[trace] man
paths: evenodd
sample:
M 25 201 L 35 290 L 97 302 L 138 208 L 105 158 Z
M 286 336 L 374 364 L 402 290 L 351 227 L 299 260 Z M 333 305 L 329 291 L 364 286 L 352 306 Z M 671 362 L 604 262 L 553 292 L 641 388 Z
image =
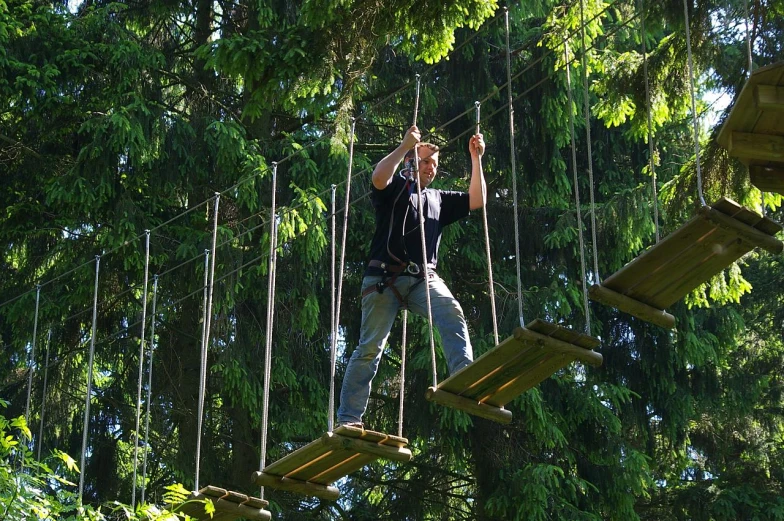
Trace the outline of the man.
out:
M 362 287 L 362 320 L 359 345 L 351 356 L 342 385 L 338 424 L 362 428 L 362 417 L 366 410 L 371 389 L 371 382 L 377 371 L 388 336 L 399 309 L 403 307 L 427 317 L 427 297 L 423 262 L 428 262 L 430 295 L 433 321 L 441 336 L 450 374 L 469 364 L 473 359 L 466 321 L 461 307 L 443 281 L 436 273 L 437 253 L 443 227 L 461 219 L 485 205 L 486 191 L 481 161 L 485 145 L 481 134 L 474 135 L 468 144 L 473 166 L 468 193 L 439 190 L 428 188 L 437 174 L 439 150 L 434 144 L 420 142 L 421 135 L 417 126 L 412 126 L 406 133 L 400 145 L 377 164 L 372 176 L 373 185 L 371 199 L 376 212 L 376 229 L 371 245 L 371 258 L 365 272 Z M 419 206 L 414 165 L 414 146 L 419 157 L 419 181 L 424 201 L 426 256 L 422 255 Z M 407 167 L 396 176 L 398 166 L 405 158 Z

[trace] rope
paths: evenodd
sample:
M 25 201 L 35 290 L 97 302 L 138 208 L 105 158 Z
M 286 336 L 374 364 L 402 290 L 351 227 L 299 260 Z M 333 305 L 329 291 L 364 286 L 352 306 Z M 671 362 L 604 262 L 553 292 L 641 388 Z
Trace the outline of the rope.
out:
M 489 289 L 491 305 L 491 311 L 493 326 L 493 330 L 495 345 L 498 345 L 499 341 L 495 297 L 491 255 L 490 246 L 489 230 L 486 203 L 482 207 L 482 214 L 485 242 L 485 250 L 487 262 L 489 283 Z M 475 100 L 476 117 L 475 134 L 480 134 L 480 102 Z M 487 190 L 485 186 L 479 186 L 483 193 Z M 481 184 L 485 185 L 483 175 L 481 178 Z
M 88 375 L 83 428 L 82 445 L 80 459 L 80 475 L 78 491 L 78 504 L 81 505 L 83 497 L 85 469 L 85 461 L 90 413 L 90 407 L 93 379 L 93 368 L 95 344 L 95 339 L 97 324 L 98 289 L 100 262 L 100 255 L 95 255 L 95 278 L 91 335 L 88 362 Z
M 419 104 L 420 100 L 420 73 L 415 75 L 416 82 L 415 99 L 415 103 L 413 119 L 413 126 L 416 126 L 417 122 Z
M 335 391 L 336 357 L 337 327 L 336 318 L 335 295 L 335 272 L 336 252 L 335 248 L 336 240 L 336 184 L 331 184 L 331 201 L 331 267 L 330 272 L 331 286 L 330 305 L 331 303 L 330 338 L 330 382 L 328 412 L 328 431 L 332 432 L 334 425 Z
M 515 139 L 514 128 L 514 109 L 512 101 L 511 58 L 510 45 L 509 40 L 510 32 L 509 15 L 508 8 L 504 6 L 505 18 L 506 68 L 507 70 L 507 95 L 509 111 L 510 155 L 512 174 L 513 202 L 514 214 L 515 256 L 516 264 L 518 307 L 519 322 L 521 327 L 525 327 L 525 322 L 523 310 L 523 297 L 521 270 L 519 215 L 518 193 L 516 169 Z
M 585 317 L 585 332 L 590 335 L 591 329 L 591 322 L 588 292 L 587 269 L 585 255 L 584 232 L 580 200 L 580 192 L 577 165 L 577 160 L 574 117 L 573 98 L 571 83 L 571 69 L 568 57 L 569 50 L 567 42 L 564 46 L 569 112 L 569 119 L 571 150 L 571 157 L 575 195 L 581 268 L 581 278 L 583 289 L 583 302 Z
M 263 471 L 266 464 L 269 408 L 269 396 L 271 372 L 272 338 L 272 331 L 274 323 L 275 279 L 276 271 L 277 237 L 278 218 L 276 211 L 277 163 L 273 162 L 271 205 L 270 209 L 270 242 L 268 272 L 268 288 L 266 333 L 263 396 L 263 404 L 261 438 L 260 471 Z M 264 500 L 264 487 L 260 487 L 260 498 Z
M 337 290 L 337 297 L 335 301 L 335 319 L 334 328 L 337 333 L 340 319 L 340 306 L 342 298 L 342 292 L 346 250 L 348 222 L 350 203 L 350 193 L 352 173 L 355 135 L 355 127 L 356 119 L 352 118 L 350 134 L 349 157 L 346 186 L 346 193 L 344 210 L 340 262 L 338 267 Z M 334 356 L 332 370 L 334 379 Z M 337 340 L 333 338 L 333 344 Z
M 40 293 L 40 284 L 36 288 L 34 320 L 33 334 L 31 344 L 30 362 L 28 372 L 27 394 L 26 398 L 25 415 L 25 424 L 29 426 L 31 402 L 32 388 L 33 375 L 35 371 L 35 366 L 36 344 L 39 313 Z
M 139 358 L 138 373 L 137 400 L 136 417 L 134 435 L 134 452 L 132 497 L 131 508 L 135 511 L 136 501 L 138 455 L 139 442 L 138 435 L 140 424 L 143 375 L 145 344 L 145 333 L 147 306 L 147 298 L 149 271 L 150 247 L 150 230 L 146 230 L 144 273 L 143 277 L 142 306 L 142 317 Z
M 155 274 L 153 285 L 153 296 L 151 320 L 150 333 L 150 348 L 148 352 L 148 379 L 146 404 L 144 445 L 145 449 L 143 456 L 141 493 L 141 503 L 144 504 L 145 500 L 146 479 L 147 471 L 147 459 L 149 444 L 149 427 L 151 414 L 150 410 L 151 406 L 152 392 L 151 394 L 152 384 L 153 358 L 155 343 L 155 324 L 158 282 L 158 276 Z
M 46 396 L 48 381 L 48 372 L 50 351 L 51 335 L 51 327 L 48 331 L 47 337 L 44 372 L 44 377 L 42 393 L 41 411 L 40 415 L 38 441 L 36 461 L 40 461 L 43 442 L 43 434 L 44 420 L 46 401 Z
M 599 275 L 598 262 L 597 229 L 595 211 L 594 185 L 591 136 L 590 121 L 589 96 L 587 73 L 587 51 L 585 45 L 585 38 L 584 0 L 580 0 L 581 37 L 582 67 L 583 91 L 587 150 L 591 208 L 590 212 L 592 225 L 591 229 L 592 233 L 593 261 L 595 283 L 600 284 L 601 280 Z
M 403 308 L 402 327 L 401 359 L 400 378 L 399 406 L 398 425 L 398 436 L 403 437 L 404 404 L 405 391 L 405 372 L 406 364 L 407 328 L 408 310 Z
M 658 201 L 656 176 L 654 156 L 654 136 L 652 124 L 651 102 L 647 55 L 647 48 L 646 39 L 647 33 L 645 27 L 645 17 L 643 11 L 642 0 L 638 0 L 638 8 L 640 12 L 641 28 L 641 35 L 643 58 L 643 64 L 646 102 L 647 124 L 649 155 L 649 168 L 652 179 L 652 188 L 655 230 L 656 243 L 660 242 L 660 231 Z
M 690 91 L 693 127 L 693 131 L 698 194 L 701 205 L 706 206 L 703 190 L 703 182 L 701 172 L 700 156 L 699 133 L 699 116 L 696 109 L 694 70 L 691 42 L 690 26 L 688 8 L 688 0 L 683 0 L 684 9 L 688 67 L 690 83 Z

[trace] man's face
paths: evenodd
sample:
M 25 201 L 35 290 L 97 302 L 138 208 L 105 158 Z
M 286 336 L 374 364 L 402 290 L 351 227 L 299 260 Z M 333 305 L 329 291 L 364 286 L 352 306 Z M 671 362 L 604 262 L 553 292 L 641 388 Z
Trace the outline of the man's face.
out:
M 419 176 L 420 186 L 424 188 L 430 185 L 437 174 L 438 160 L 438 151 L 435 152 L 425 146 L 418 149 L 419 157 Z

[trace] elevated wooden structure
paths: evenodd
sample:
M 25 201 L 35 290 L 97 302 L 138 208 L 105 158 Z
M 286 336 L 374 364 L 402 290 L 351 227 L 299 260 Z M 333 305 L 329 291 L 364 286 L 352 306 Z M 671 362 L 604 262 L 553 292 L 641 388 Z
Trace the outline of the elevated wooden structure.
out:
M 254 473 L 253 482 L 259 485 L 294 492 L 330 500 L 336 500 L 340 494 L 338 489 L 330 484 L 379 458 L 403 462 L 409 462 L 413 454 L 407 449 L 408 439 L 348 426 L 340 426 L 316 440 L 266 467 L 262 471 Z
M 718 136 L 718 141 L 721 146 L 727 149 L 730 155 L 738 158 L 749 167 L 750 182 L 761 190 L 784 194 L 784 61 L 754 70 L 726 119 Z
M 558 370 L 575 360 L 598 367 L 602 362 L 602 355 L 591 350 L 601 344 L 598 339 L 537 319 L 522 327 L 515 329 L 513 335 L 482 355 L 473 362 L 434 387 L 428 388 L 426 399 L 442 405 L 463 410 L 471 414 L 502 423 L 510 423 L 513 414 L 503 406 L 527 390 L 535 386 Z
M 230 521 L 241 518 L 251 521 L 267 521 L 271 519 L 271 513 L 266 509 L 268 502 L 258 498 L 252 497 L 239 493 L 212 486 L 207 486 L 192 494 L 187 502 L 178 510 L 200 521 Z M 215 512 L 211 515 L 206 512 L 204 500 L 210 500 L 214 504 Z
M 590 298 L 670 330 L 675 327 L 675 318 L 664 310 L 705 282 L 755 247 L 760 247 L 774 254 L 782 253 L 783 243 L 774 237 L 782 228 L 780 225 L 749 210 L 728 199 L 723 198 L 712 205 L 702 207 L 695 216 L 682 227 L 665 238 L 598 285 L 591 286 L 589 293 Z

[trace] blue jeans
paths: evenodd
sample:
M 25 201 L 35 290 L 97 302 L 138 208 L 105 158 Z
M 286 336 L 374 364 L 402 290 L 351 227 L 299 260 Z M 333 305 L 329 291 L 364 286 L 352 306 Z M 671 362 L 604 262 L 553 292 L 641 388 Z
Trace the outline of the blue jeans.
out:
M 369 400 L 372 379 L 376 374 L 390 331 L 401 305 L 391 288 L 387 288 L 381 293 L 375 291 L 362 298 L 362 319 L 359 344 L 350 358 L 342 385 L 338 415 L 338 422 L 361 422 Z M 436 273 L 431 271 L 429 283 L 433 324 L 439 330 L 450 374 L 469 364 L 473 359 L 472 349 L 463 310 L 444 282 Z M 394 284 L 412 312 L 427 317 L 426 283 L 419 278 L 399 275 Z M 382 276 L 367 276 L 363 278 L 362 291 L 381 282 Z

